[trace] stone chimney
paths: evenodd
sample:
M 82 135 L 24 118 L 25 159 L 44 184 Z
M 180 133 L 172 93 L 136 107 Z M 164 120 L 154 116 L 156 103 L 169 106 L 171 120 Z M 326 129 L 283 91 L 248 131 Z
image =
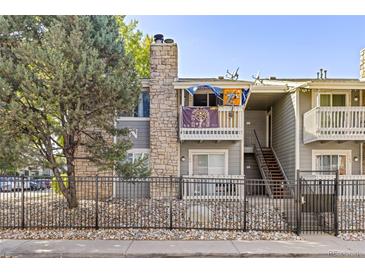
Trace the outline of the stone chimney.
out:
M 164 40 L 162 34 L 155 35 L 155 41 L 151 44 L 150 53 L 150 150 L 150 164 L 152 176 L 178 176 L 179 156 L 178 127 L 178 102 L 177 93 L 174 89 L 173 82 L 178 76 L 178 52 L 176 43 L 171 39 Z
M 365 48 L 360 51 L 360 81 L 365 81 Z

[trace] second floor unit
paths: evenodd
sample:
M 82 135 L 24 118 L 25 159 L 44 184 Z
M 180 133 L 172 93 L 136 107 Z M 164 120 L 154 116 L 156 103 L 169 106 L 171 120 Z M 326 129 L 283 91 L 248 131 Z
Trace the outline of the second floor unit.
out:
M 178 122 L 179 140 L 182 141 L 196 140 L 201 141 L 209 140 L 210 141 L 214 140 L 218 141 L 223 140 L 242 140 L 244 135 L 244 106 L 250 91 L 250 83 L 246 81 L 235 81 L 223 79 L 216 79 L 179 79 L 174 82 L 174 87 L 177 93 L 178 101 Z
M 303 116 L 303 142 L 306 144 L 318 141 L 322 142 L 333 141 L 363 141 L 365 138 L 365 83 L 355 79 L 339 79 L 325 80 L 308 82 L 302 88 L 299 108 L 302 108 Z

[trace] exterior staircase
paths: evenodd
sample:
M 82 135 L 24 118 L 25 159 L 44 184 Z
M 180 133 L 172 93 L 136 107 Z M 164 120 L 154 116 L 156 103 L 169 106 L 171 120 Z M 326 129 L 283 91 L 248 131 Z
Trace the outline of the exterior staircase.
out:
M 271 148 L 267 147 L 263 147 L 262 149 L 262 153 L 263 159 L 268 167 L 270 174 L 271 174 L 270 179 L 272 180 L 285 181 L 285 177 L 278 163 L 278 161 L 275 156 Z
M 255 145 L 255 154 L 260 170 L 262 177 L 265 181 L 266 188 L 268 195 L 272 198 L 276 199 L 289 198 L 290 196 L 290 192 L 287 183 L 286 177 L 273 150 L 269 147 L 262 147 L 257 136 L 256 132 L 254 131 L 255 136 L 257 141 L 257 145 Z

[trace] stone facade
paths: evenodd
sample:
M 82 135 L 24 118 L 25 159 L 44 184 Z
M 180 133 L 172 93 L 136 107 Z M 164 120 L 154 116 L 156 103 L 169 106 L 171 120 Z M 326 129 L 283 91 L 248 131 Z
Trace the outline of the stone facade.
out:
M 150 74 L 150 164 L 152 176 L 178 176 L 179 172 L 179 153 L 178 130 L 178 100 L 177 93 L 174 89 L 173 82 L 178 76 L 178 53 L 176 44 L 155 43 L 151 45 Z M 170 191 L 166 191 L 166 185 L 154 183 L 151 187 L 151 196 L 156 197 L 167 196 L 162 193 L 174 194 Z
M 174 89 L 173 82 L 177 77 L 178 73 L 177 54 L 177 44 L 165 44 L 152 44 L 151 47 L 150 103 L 150 161 L 152 176 L 178 176 L 179 153 L 178 132 L 178 102 L 177 93 Z
M 150 49 L 151 54 L 150 61 L 150 153 L 150 167 L 152 176 L 178 176 L 179 172 L 179 153 L 178 130 L 178 98 L 177 93 L 174 89 L 173 82 L 178 76 L 178 56 L 177 45 L 174 43 L 153 43 Z M 86 159 L 78 159 L 75 164 L 77 176 L 113 176 L 113 171 L 100 172 L 97 166 Z M 175 192 L 175 184 L 170 184 L 170 180 L 166 180 L 168 185 L 164 181 L 161 185 L 155 184 L 151 185 L 151 196 L 158 197 L 171 196 L 171 190 L 167 190 L 173 185 L 173 192 Z M 87 156 L 86 148 L 80 147 L 77 152 L 77 156 L 82 157 Z M 112 194 L 112 187 L 107 186 L 108 191 L 102 195 L 106 197 Z M 85 192 L 94 195 L 95 188 L 83 191 L 82 196 L 85 196 Z
M 76 157 L 81 158 L 81 159 L 77 159 L 75 162 L 75 172 L 76 176 L 97 176 L 95 175 L 102 176 L 113 176 L 113 170 L 101 171 L 98 170 L 98 167 L 87 159 L 82 159 L 88 156 L 88 154 L 85 147 L 80 145 L 76 151 Z M 111 136 L 104 136 L 108 142 L 112 143 L 113 141 L 113 137 Z M 82 138 L 87 138 L 86 137 L 85 134 Z M 82 139 L 82 142 L 86 140 Z M 98 129 L 93 129 L 96 130 Z
M 90 199 L 94 200 L 96 197 L 96 175 L 100 176 L 99 180 L 98 195 L 99 199 L 102 200 L 110 198 L 113 194 L 113 189 L 112 178 L 106 178 L 106 176 L 113 176 L 114 174 L 113 170 L 100 171 L 96 165 L 87 159 L 76 159 L 75 164 L 75 170 L 77 190 L 77 195 L 79 199 Z M 76 156 L 82 158 L 87 157 L 88 155 L 85 146 L 80 146 L 76 151 Z M 113 142 L 113 136 L 105 136 L 109 142 Z M 85 138 L 86 136 L 81 137 Z
M 360 51 L 360 81 L 365 81 L 365 48 Z

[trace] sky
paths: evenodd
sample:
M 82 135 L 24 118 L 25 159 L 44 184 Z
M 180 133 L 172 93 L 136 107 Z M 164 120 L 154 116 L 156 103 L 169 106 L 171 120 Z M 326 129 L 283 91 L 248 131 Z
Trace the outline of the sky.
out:
M 151 35 L 158 33 L 164 34 L 165 38 L 173 38 L 178 45 L 179 57 L 179 77 L 216 77 L 225 75 L 227 70 L 233 71 L 239 66 L 239 79 L 251 80 L 253 75 L 259 73 L 260 77 L 276 76 L 282 78 L 314 78 L 321 67 L 328 70 L 328 78 L 359 78 L 360 49 L 365 48 L 365 16 L 126 16 L 126 22 L 135 19 L 139 22 L 138 28 L 145 33 Z

